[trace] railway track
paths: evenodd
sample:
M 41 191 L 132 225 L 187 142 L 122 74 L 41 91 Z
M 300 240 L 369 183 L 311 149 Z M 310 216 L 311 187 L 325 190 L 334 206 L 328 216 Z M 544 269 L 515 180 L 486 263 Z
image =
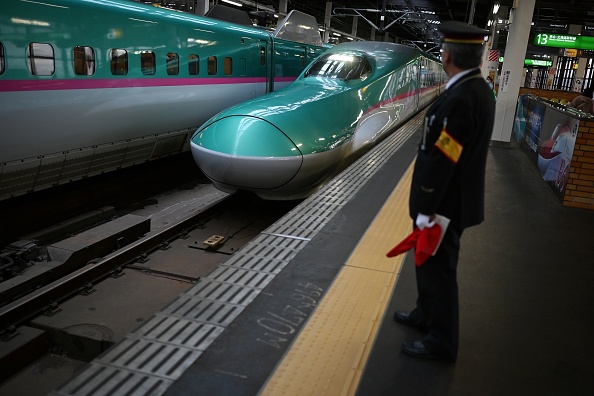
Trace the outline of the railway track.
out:
M 43 252 L 19 275 L 0 283 L 0 394 L 22 395 L 40 395 L 48 393 L 151 317 L 203 277 L 209 274 L 245 244 L 295 206 L 297 202 L 268 202 L 251 195 L 238 194 L 229 196 L 216 190 L 210 185 L 197 183 L 191 188 L 165 191 L 151 198 L 146 198 L 133 210 L 119 211 L 111 220 L 52 242 L 46 246 L 34 248 L 28 240 L 17 241 L 15 248 L 32 255 L 34 250 Z

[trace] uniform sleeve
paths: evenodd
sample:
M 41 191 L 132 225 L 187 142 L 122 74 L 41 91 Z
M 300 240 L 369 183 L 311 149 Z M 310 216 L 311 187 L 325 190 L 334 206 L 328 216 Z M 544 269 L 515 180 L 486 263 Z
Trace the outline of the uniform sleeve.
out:
M 442 121 L 437 125 L 433 125 L 432 134 L 438 138 L 427 149 L 427 156 L 424 162 L 423 176 L 420 180 L 420 193 L 418 207 L 420 213 L 430 215 L 436 212 L 446 191 L 466 146 L 472 141 L 472 132 L 476 127 L 474 118 L 472 114 L 472 105 L 465 100 L 458 98 L 451 100 L 444 109 Z

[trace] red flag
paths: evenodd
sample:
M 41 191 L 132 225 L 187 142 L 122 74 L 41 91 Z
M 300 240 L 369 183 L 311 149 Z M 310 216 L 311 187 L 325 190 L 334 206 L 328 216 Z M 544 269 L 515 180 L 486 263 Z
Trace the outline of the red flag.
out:
M 387 257 L 393 257 L 405 252 L 415 247 L 415 262 L 417 266 L 421 266 L 427 259 L 435 253 L 441 241 L 442 233 L 442 227 L 438 224 L 436 224 L 431 227 L 426 227 L 422 230 L 419 228 L 415 228 L 412 233 L 387 253 Z

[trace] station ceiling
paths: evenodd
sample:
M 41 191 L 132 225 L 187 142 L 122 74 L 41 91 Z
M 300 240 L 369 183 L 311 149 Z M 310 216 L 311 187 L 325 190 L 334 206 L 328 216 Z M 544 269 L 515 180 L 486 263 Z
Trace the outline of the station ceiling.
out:
M 436 31 L 437 24 L 443 21 L 452 20 L 463 21 L 482 28 L 491 29 L 488 24 L 491 19 L 495 21 L 493 49 L 504 51 L 507 40 L 510 11 L 513 5 L 525 0 L 342 0 L 330 2 L 332 6 L 331 29 L 348 34 L 352 34 L 354 16 L 358 16 L 356 37 L 365 40 L 372 39 L 372 27 L 376 27 L 374 40 L 381 40 L 381 28 L 383 27 L 393 41 L 395 37 L 399 42 L 435 53 L 440 36 Z M 560 34 L 580 34 L 570 30 L 570 25 L 578 25 L 590 27 L 581 34 L 594 36 L 594 0 L 535 0 L 531 32 L 552 32 Z M 210 0 L 210 5 L 219 4 L 247 11 L 263 11 L 278 13 L 281 0 L 229 0 L 238 5 L 232 5 L 226 0 Z M 322 0 L 286 0 L 288 12 L 296 10 L 315 16 L 320 27 L 324 27 L 327 1 Z M 193 6 L 198 0 L 131 0 L 152 3 L 194 13 Z M 532 35 L 528 43 L 527 53 L 538 53 L 547 50 L 531 47 Z M 493 12 L 495 3 L 499 5 L 499 10 L 494 18 Z M 385 18 L 382 26 L 381 17 L 385 5 Z M 347 40 L 344 34 L 339 40 Z
M 386 6 L 386 17 L 384 25 L 391 37 L 398 37 L 401 42 L 416 45 L 421 48 L 437 40 L 439 36 L 435 33 L 436 21 L 457 20 L 467 22 L 482 28 L 487 28 L 488 21 L 493 18 L 493 8 L 496 3 L 500 5 L 497 17 L 502 22 L 496 26 L 498 31 L 496 49 L 503 49 L 507 36 L 509 13 L 514 3 L 522 0 L 354 0 L 332 1 L 333 16 L 330 25 L 335 29 L 348 33 L 352 33 L 353 15 L 360 15 L 357 27 L 357 36 L 364 39 L 371 39 L 372 25 L 380 27 L 380 21 L 382 6 Z M 546 26 L 552 23 L 564 25 L 590 25 L 594 30 L 594 0 L 566 0 L 562 3 L 557 0 L 536 0 L 533 16 L 533 29 L 546 29 Z M 326 0 L 287 0 L 288 11 L 295 9 L 315 16 L 319 24 L 323 26 L 326 9 Z M 278 10 L 280 0 L 233 0 L 243 4 L 243 9 L 249 10 L 266 8 Z M 567 29 L 559 29 L 559 33 L 567 33 Z M 215 0 L 223 5 L 222 0 Z M 590 34 L 594 35 L 593 29 Z

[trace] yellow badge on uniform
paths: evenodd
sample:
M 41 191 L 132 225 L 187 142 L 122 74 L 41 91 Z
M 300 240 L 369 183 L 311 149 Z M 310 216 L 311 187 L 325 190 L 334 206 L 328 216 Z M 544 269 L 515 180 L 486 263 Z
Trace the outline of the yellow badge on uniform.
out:
M 438 139 L 435 144 L 436 147 L 453 162 L 457 163 L 463 150 L 463 146 L 443 129 Z

